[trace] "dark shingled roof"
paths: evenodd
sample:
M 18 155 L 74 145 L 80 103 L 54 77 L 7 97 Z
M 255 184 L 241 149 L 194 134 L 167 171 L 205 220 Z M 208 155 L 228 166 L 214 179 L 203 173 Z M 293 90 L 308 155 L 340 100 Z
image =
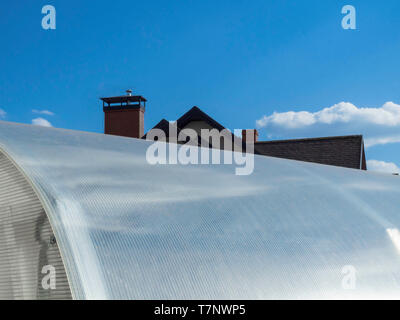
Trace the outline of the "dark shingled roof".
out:
M 124 102 L 122 103 L 135 102 L 145 102 L 147 101 L 144 97 L 140 96 L 131 96 L 126 95 L 122 96 L 108 97 L 100 98 L 103 102 L 108 104 L 119 103 Z
M 353 135 L 351 136 L 344 136 L 303 139 L 283 140 L 271 141 L 261 141 L 255 143 L 255 153 L 262 155 L 303 161 L 350 168 L 366 170 L 366 165 L 363 139 L 362 135 Z
M 194 106 L 187 112 L 174 122 L 174 124 L 177 128 L 177 134 L 179 135 L 180 131 L 189 123 L 193 121 L 203 121 L 207 123 L 212 127 L 220 131 L 226 129 L 222 125 L 209 116 L 196 106 Z M 153 127 L 150 131 L 153 129 L 159 129 L 164 131 L 166 138 L 169 138 L 169 121 L 163 119 Z M 201 141 L 201 137 L 199 137 L 198 145 L 200 146 L 202 145 Z M 146 140 L 148 132 L 141 138 Z M 212 146 L 206 142 L 209 146 L 211 148 Z M 232 139 L 233 141 L 233 136 Z M 185 142 L 180 142 L 183 143 Z
M 187 112 L 177 120 L 177 125 L 179 128 L 183 128 L 189 123 L 193 121 L 203 121 L 207 123 L 212 127 L 218 129 L 220 132 L 226 128 L 220 124 L 201 110 L 196 106 L 194 106 Z
M 303 161 L 350 168 L 367 170 L 363 139 L 363 135 L 351 135 L 349 136 L 344 136 L 302 139 L 285 140 L 263 141 L 256 142 L 254 148 L 254 153 L 260 155 Z M 195 106 L 178 119 L 175 123 L 177 127 L 178 133 L 189 123 L 193 121 L 204 121 L 217 130 L 221 131 L 226 128 L 220 124 L 197 107 Z M 161 129 L 166 133 L 166 137 L 169 137 L 169 122 L 163 118 L 154 128 Z M 199 136 L 199 147 L 201 144 L 201 140 Z M 232 133 L 232 141 L 235 137 Z M 243 142 L 244 151 L 245 149 L 245 143 Z M 146 139 L 146 134 L 142 139 Z
M 141 138 L 143 139 L 147 139 L 147 134 L 148 136 L 149 132 L 155 129 L 158 129 L 164 132 L 167 139 L 170 137 L 170 131 L 169 133 L 170 125 L 173 127 L 176 127 L 176 132 L 178 136 L 182 129 L 177 126 L 175 121 L 171 123 L 165 119 L 163 119 L 158 123 Z
M 196 106 L 194 106 L 187 112 L 178 119 L 174 124 L 176 125 L 178 133 L 189 123 L 193 121 L 203 121 L 207 123 L 212 127 L 218 129 L 220 132 L 226 128 L 220 124 L 205 113 Z M 155 125 L 152 129 L 160 129 L 164 131 L 167 137 L 169 137 L 169 122 L 163 118 L 160 122 Z M 143 139 L 146 139 L 147 133 L 143 137 Z
M 162 119 L 160 122 L 155 125 L 152 129 L 159 129 L 163 131 L 166 135 L 167 138 L 169 135 L 169 123 L 166 119 Z M 146 139 L 148 132 L 142 137 L 142 139 Z

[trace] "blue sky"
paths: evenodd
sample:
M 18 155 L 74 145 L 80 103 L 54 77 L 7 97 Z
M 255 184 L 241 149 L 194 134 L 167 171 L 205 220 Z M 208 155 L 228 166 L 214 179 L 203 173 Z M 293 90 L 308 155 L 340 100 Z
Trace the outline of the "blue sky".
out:
M 1 1 L 0 8 L 0 35 L 2 46 L 0 53 L 0 117 L 9 121 L 44 124 L 43 118 L 56 127 L 103 132 L 103 115 L 99 97 L 123 94 L 128 87 L 149 99 L 144 122 L 148 130 L 162 118 L 174 120 L 195 104 L 228 128 L 259 128 L 260 139 L 292 138 L 363 133 L 368 143 L 367 156 L 369 160 L 384 161 L 400 168 L 400 31 L 400 2 L 396 0 L 375 1 L 367 0 L 358 1 L 312 0 L 293 1 L 265 0 L 239 1 L 235 0 L 169 1 L 103 1 L 47 1 Z M 344 30 L 340 24 L 344 16 L 340 11 L 345 4 L 356 8 L 357 30 Z M 41 25 L 43 5 L 52 4 L 56 9 L 56 30 L 44 30 Z M 387 167 L 386 163 L 370 162 L 373 168 Z

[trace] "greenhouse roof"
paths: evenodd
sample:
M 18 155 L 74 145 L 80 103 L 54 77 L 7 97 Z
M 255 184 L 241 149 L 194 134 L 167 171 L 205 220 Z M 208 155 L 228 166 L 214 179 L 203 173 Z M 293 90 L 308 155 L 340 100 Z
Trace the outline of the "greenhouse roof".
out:
M 31 185 L 47 215 L 60 251 L 72 297 L 78 299 L 253 299 L 398 298 L 400 254 L 400 178 L 396 176 L 256 155 L 253 174 L 243 176 L 235 175 L 234 164 L 211 165 L 150 165 L 146 158 L 147 150 L 153 142 L 92 133 L 0 122 L 0 150 Z M 0 209 L 0 219 L 14 213 Z M 7 207 L 7 199 L 0 198 L 0 208 Z M 6 190 L 9 180 L 3 178 L 0 182 Z M 30 262 L 25 258 L 17 262 L 22 264 Z

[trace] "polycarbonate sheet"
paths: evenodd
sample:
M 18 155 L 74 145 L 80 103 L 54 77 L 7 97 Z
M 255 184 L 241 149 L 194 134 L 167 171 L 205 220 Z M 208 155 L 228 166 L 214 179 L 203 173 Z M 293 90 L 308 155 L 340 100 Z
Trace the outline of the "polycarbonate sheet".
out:
M 53 241 L 54 237 L 48 218 L 37 196 L 27 180 L 9 159 L 0 151 L 0 300 L 63 299 L 72 299 L 65 271 L 57 244 Z M 48 290 L 48 268 L 53 269 L 54 281 L 55 286 Z
M 151 142 L 104 135 L 0 122 L 0 143 L 33 182 L 42 198 L 63 257 L 72 292 L 74 298 L 125 299 L 203 299 L 400 298 L 400 177 L 260 156 L 256 156 L 253 175 L 235 176 L 235 165 L 149 165 L 146 160 L 146 151 Z

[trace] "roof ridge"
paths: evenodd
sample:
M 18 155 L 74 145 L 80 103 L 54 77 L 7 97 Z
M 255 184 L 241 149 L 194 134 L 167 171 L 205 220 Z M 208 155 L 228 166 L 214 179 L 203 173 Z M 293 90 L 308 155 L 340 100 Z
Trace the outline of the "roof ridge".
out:
M 363 135 L 361 134 L 357 135 L 353 135 L 335 136 L 320 137 L 306 138 L 284 139 L 282 140 L 275 140 L 259 141 L 255 142 L 256 144 L 267 143 L 289 142 L 304 141 L 322 140 L 337 139 L 357 138 L 359 138 L 363 139 Z
M 202 120 L 206 122 L 217 129 L 221 131 L 225 129 L 225 127 L 219 123 L 205 112 L 202 110 L 197 106 L 193 106 L 190 110 L 185 113 L 179 118 L 176 121 L 177 125 L 182 128 L 188 123 L 192 120 L 194 121 L 198 120 Z M 199 117 L 199 119 L 195 118 Z

